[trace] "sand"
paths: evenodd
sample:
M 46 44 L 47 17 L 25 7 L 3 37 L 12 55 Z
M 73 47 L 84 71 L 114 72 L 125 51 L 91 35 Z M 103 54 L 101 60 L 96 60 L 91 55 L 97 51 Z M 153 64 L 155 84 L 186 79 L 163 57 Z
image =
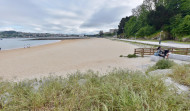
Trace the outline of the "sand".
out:
M 18 80 L 27 79 L 38 78 L 51 75 L 58 75 L 65 76 L 69 73 L 77 72 L 75 71 L 79 70 L 84 72 L 90 69 L 96 71 L 98 71 L 103 74 L 110 71 L 114 68 L 120 68 L 134 70 L 141 70 L 143 65 L 151 64 L 150 57 L 138 58 L 134 58 L 130 59 L 125 57 L 119 57 L 120 55 L 124 55 L 133 54 L 135 48 L 139 47 L 128 43 L 101 38 L 95 38 L 91 39 L 68 40 L 64 40 L 60 42 L 46 45 L 33 47 L 25 49 L 20 49 L 5 51 L 0 51 L 0 77 L 7 80 Z

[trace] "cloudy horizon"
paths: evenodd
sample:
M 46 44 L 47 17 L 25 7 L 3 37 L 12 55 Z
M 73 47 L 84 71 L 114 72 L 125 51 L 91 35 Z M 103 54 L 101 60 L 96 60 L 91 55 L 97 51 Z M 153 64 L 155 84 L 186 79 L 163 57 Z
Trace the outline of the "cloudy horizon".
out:
M 107 31 L 113 28 L 117 28 L 121 18 L 131 15 L 131 10 L 137 6 L 142 4 L 143 0 L 98 0 L 94 1 L 90 0 L 68 0 L 70 1 L 64 0 L 53 0 L 55 1 L 49 0 L 1 0 L 0 3 L 0 31 L 5 31 L 12 30 L 26 32 L 49 33 L 53 33 L 76 34 L 93 34 L 99 32 L 99 30 Z

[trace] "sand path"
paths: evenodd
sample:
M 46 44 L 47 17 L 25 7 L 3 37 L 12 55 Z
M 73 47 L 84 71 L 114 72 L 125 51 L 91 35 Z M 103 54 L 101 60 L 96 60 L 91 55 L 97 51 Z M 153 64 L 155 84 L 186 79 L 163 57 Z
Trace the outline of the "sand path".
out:
M 118 57 L 121 55 L 125 55 L 132 54 L 134 50 L 137 46 L 127 43 L 100 38 L 95 38 L 93 39 L 71 40 L 66 40 L 56 43 L 40 46 L 30 48 L 26 49 L 21 49 L 6 51 L 0 51 L 0 77 L 10 80 L 15 79 L 37 78 L 45 76 L 49 76 L 49 74 L 57 75 L 61 75 L 65 76 L 68 73 L 72 73 L 78 70 L 82 71 L 86 71 L 90 69 L 104 73 L 113 69 L 114 68 L 127 68 L 132 70 L 141 69 L 141 65 L 151 64 L 149 57 L 140 58 L 142 57 L 131 59 L 122 57 Z

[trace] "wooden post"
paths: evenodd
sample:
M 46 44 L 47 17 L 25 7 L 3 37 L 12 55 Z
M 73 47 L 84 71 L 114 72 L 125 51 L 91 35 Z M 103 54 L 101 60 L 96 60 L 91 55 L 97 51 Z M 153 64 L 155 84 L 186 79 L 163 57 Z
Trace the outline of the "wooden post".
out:
M 141 57 L 144 57 L 144 47 L 141 52 Z
M 172 47 L 172 54 L 174 50 Z
M 136 50 L 135 48 L 134 54 L 136 54 Z
M 188 55 L 188 48 L 186 48 L 186 55 Z

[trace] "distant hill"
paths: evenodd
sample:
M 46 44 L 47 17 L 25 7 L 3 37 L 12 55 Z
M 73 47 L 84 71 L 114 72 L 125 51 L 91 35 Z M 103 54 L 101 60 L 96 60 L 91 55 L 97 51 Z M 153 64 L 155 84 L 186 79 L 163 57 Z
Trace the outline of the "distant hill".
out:
M 62 37 L 75 36 L 75 37 L 80 35 L 73 35 L 61 34 L 57 34 L 43 33 L 27 33 L 23 32 L 11 31 L 3 31 L 1 32 L 0 33 L 0 38 L 11 38 L 15 37 L 28 38 L 43 37 Z

